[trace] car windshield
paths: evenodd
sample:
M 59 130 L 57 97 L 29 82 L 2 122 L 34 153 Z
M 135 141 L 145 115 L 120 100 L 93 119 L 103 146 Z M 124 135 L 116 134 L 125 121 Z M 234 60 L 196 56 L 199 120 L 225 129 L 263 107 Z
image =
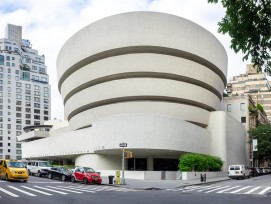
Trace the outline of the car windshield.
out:
M 91 168 L 88 168 L 84 167 L 85 172 L 90 173 L 95 173 L 95 170 Z
M 59 168 L 61 172 L 71 172 L 71 170 L 65 167 L 61 167 Z
M 47 162 L 39 162 L 39 166 L 46 167 L 50 167 L 51 165 Z
M 20 168 L 24 168 L 24 166 L 22 162 L 8 162 L 8 167 Z

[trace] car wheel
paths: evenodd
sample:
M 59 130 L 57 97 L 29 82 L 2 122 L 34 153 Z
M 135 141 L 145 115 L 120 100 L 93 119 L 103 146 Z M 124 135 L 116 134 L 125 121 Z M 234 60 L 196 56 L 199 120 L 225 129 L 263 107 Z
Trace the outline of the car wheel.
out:
M 29 171 L 28 169 L 28 174 L 31 175 L 30 169 Z
M 75 181 L 75 177 L 73 175 L 71 178 L 71 182 L 74 183 Z
M 88 179 L 86 178 L 84 178 L 83 181 L 84 184 L 88 184 Z
M 38 171 L 37 176 L 40 177 L 41 177 L 41 175 L 40 171 Z
M 50 172 L 48 175 L 49 180 L 50 179 L 52 179 L 52 174 Z
M 23 180 L 23 182 L 27 182 L 27 180 Z
M 9 181 L 8 174 L 6 174 L 5 179 L 7 181 Z
M 66 176 L 64 175 L 62 175 L 61 179 L 62 181 L 66 181 Z

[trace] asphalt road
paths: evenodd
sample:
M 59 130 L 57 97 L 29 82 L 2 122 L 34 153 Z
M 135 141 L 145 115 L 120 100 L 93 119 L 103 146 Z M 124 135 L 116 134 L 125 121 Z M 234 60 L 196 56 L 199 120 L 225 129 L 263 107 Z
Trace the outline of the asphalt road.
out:
M 203 204 L 229 204 L 253 204 L 271 204 L 271 189 L 267 189 L 271 186 L 271 175 L 266 176 L 258 177 L 252 179 L 240 180 L 233 180 L 211 184 L 196 186 L 191 186 L 184 188 L 176 189 L 154 190 L 144 190 L 128 189 L 124 187 L 118 187 L 102 185 L 86 185 L 79 183 L 74 184 L 69 182 L 63 182 L 56 180 L 51 180 L 44 178 L 30 177 L 29 182 L 25 183 L 21 182 L 12 182 L 0 181 L 0 204 L 52 204 L 80 204 L 84 203 L 107 204 L 123 204 L 121 203 L 130 204 L 153 204 L 151 203 L 160 204 L 169 204 L 174 203 L 183 204 L 194 204 L 198 203 Z M 263 192 L 264 188 L 268 190 L 262 194 L 258 194 L 259 192 Z M 257 189 L 248 194 L 246 193 L 254 189 Z

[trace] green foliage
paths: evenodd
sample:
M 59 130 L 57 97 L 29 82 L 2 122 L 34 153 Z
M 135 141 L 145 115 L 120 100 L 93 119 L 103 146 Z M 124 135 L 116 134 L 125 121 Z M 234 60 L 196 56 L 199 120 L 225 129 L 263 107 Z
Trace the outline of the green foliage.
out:
M 251 144 L 253 139 L 257 139 L 257 151 L 254 151 L 254 158 L 259 160 L 261 162 L 265 160 L 271 160 L 271 126 L 270 124 L 266 125 L 267 124 L 261 124 L 255 128 L 251 128 L 248 132 L 250 137 L 249 142 Z
M 180 157 L 178 166 L 180 171 L 220 171 L 223 165 L 223 161 L 218 157 L 206 155 L 199 154 L 193 153 L 188 153 L 190 154 L 185 154 Z
M 257 104 L 257 106 L 256 106 L 259 111 L 263 112 L 264 110 L 262 105 L 261 104 Z
M 249 105 L 248 108 L 249 112 L 254 112 L 254 110 L 252 106 L 253 105 Z
M 218 31 L 223 34 L 228 33 L 231 38 L 231 47 L 237 54 L 240 50 L 244 55 L 243 60 L 247 60 L 250 56 L 252 63 L 256 66 L 258 71 L 265 71 L 269 75 L 271 75 L 271 55 L 270 57 L 271 49 L 271 6 L 271 1 L 269 0 L 220 0 L 224 8 L 226 8 L 226 13 L 222 21 L 218 23 L 219 27 Z M 208 0 L 209 3 L 217 3 L 219 0 Z

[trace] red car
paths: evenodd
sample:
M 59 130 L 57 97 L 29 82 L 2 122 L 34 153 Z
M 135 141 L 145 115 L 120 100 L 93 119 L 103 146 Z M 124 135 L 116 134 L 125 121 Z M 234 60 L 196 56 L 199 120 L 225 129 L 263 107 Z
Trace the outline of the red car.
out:
M 80 181 L 78 182 L 83 182 L 85 184 L 91 183 L 100 184 L 102 183 L 102 179 L 100 175 L 94 169 L 87 167 L 76 167 L 73 174 L 71 178 L 71 182 Z

